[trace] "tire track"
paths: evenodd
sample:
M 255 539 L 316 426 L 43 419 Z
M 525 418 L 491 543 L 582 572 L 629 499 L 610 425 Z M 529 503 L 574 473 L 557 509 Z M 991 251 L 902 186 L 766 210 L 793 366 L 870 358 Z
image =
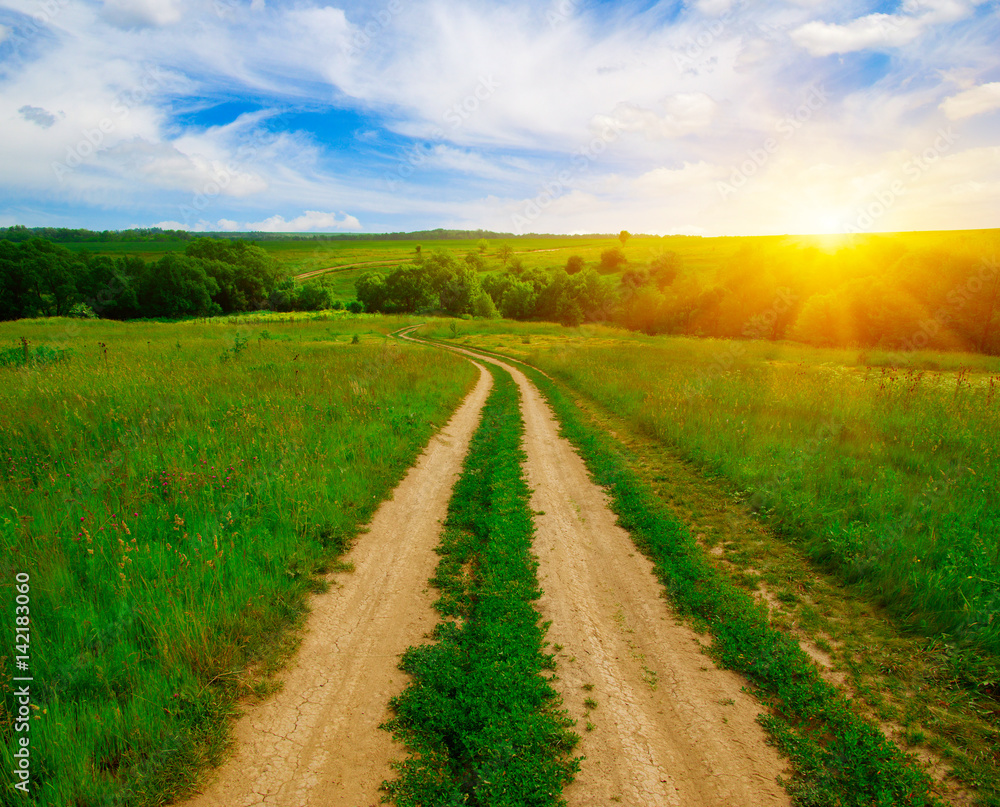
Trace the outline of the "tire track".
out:
M 249 708 L 236 725 L 233 753 L 208 786 L 184 807 L 251 807 L 258 804 L 285 807 L 353 807 L 379 804 L 381 783 L 391 776 L 390 761 L 402 757 L 403 751 L 379 725 L 389 718 L 389 699 L 402 691 L 408 677 L 397 668 L 400 654 L 431 631 L 438 620 L 428 582 L 438 561 L 435 549 L 452 490 L 493 381 L 479 364 L 480 380 L 444 428 L 429 443 L 421 457 L 375 515 L 367 532 L 360 535 L 344 560 L 355 565 L 352 573 L 334 575 L 331 591 L 313 598 L 301 648 L 282 677 L 283 690 L 265 702 Z

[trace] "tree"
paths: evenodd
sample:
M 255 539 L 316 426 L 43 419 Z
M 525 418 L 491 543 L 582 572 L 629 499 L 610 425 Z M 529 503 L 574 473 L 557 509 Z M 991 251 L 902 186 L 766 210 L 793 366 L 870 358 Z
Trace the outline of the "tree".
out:
M 681 269 L 683 263 L 681 258 L 675 251 L 667 251 L 657 255 L 650 261 L 650 275 L 660 289 L 665 288 L 673 283 Z
M 475 318 L 490 319 L 496 319 L 500 318 L 500 314 L 491 296 L 481 287 L 480 287 L 472 300 L 471 307 L 471 313 Z
M 537 295 L 532 284 L 518 280 L 514 280 L 504 294 L 499 308 L 504 318 L 511 319 L 526 320 L 533 316 Z
M 616 271 L 622 266 L 628 262 L 624 252 L 621 248 L 612 248 L 601 252 L 600 266 L 602 271 L 610 273 Z
M 201 260 L 207 271 L 217 282 L 219 289 L 213 298 L 225 313 L 262 309 L 281 276 L 281 269 L 276 260 L 262 248 L 247 241 L 206 238 L 199 238 L 186 246 L 185 254 Z
M 485 254 L 489 248 L 489 242 L 486 238 L 481 238 L 477 243 L 478 250 L 481 254 Z
M 581 256 L 575 255 L 571 255 L 567 260 L 565 270 L 567 274 L 572 275 L 576 274 L 584 269 L 584 260 Z
M 499 246 L 497 254 L 500 259 L 503 266 L 506 266 L 508 262 L 514 254 L 514 250 L 509 243 L 504 242 Z
M 470 251 L 466 255 L 464 260 L 469 267 L 475 271 L 481 271 L 484 267 L 484 261 L 480 253 Z
M 139 278 L 138 299 L 142 316 L 168 318 L 172 319 L 189 316 L 202 316 L 221 313 L 221 309 L 211 298 L 220 291 L 217 282 L 209 276 L 201 262 L 189 256 L 174 254 L 167 254 L 154 264 L 147 264 L 143 275 Z
M 631 234 L 626 230 L 622 230 L 619 234 L 618 238 L 624 248 L 627 242 L 631 238 Z
M 471 267 L 462 267 L 456 273 L 441 289 L 439 298 L 441 306 L 447 314 L 457 317 L 470 313 L 472 303 L 482 289 L 478 275 Z
M 420 267 L 399 267 L 386 278 L 386 301 L 384 310 L 389 313 L 411 313 L 424 309 L 432 307 L 436 301 L 432 285 L 424 268 Z
M 375 313 L 383 311 L 385 306 L 388 294 L 385 277 L 381 272 L 370 271 L 364 274 L 355 283 L 356 292 L 358 300 L 364 307 L 364 311 Z

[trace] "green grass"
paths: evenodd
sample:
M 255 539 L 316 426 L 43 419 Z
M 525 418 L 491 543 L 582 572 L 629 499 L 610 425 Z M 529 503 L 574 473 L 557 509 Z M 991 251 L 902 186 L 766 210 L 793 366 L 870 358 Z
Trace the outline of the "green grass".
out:
M 13 618 L 0 621 L 2 805 L 143 805 L 164 803 L 185 793 L 205 766 L 219 760 L 237 697 L 267 691 L 271 674 L 291 649 L 308 593 L 323 588 L 322 578 L 471 386 L 475 373 L 467 362 L 431 349 L 389 341 L 380 333 L 405 324 L 405 320 L 340 319 L 198 324 L 25 321 L 0 325 L 0 346 L 43 345 L 70 352 L 63 361 L 0 369 L 0 611 L 12 615 L 15 573 L 28 573 L 31 581 L 31 795 L 27 799 L 9 788 L 13 744 Z
M 667 445 L 706 471 L 729 478 L 778 532 L 870 597 L 885 604 L 905 624 L 918 631 L 996 657 L 1000 651 L 1000 575 L 1000 549 L 991 537 L 1000 533 L 1000 501 L 992 481 L 1000 477 L 1000 358 L 965 354 L 886 354 L 814 349 L 788 344 L 662 337 L 632 337 L 603 327 L 576 331 L 549 326 L 502 327 L 490 334 L 477 323 L 462 323 L 457 340 L 522 357 L 608 410 L 618 412 L 639 432 Z M 443 322 L 432 333 L 451 335 Z
M 536 577 L 537 562 L 530 552 L 533 530 L 529 490 L 522 474 L 521 426 L 518 390 L 508 373 L 492 370 L 495 384 L 452 497 L 439 553 L 442 557 L 432 582 L 442 592 L 437 607 L 448 619 L 437 626 L 434 643 L 409 648 L 400 666 L 414 677 L 411 685 L 391 702 L 397 716 L 386 725 L 410 750 L 410 757 L 397 765 L 398 778 L 385 786 L 397 805 L 564 805 L 560 792 L 578 770 L 579 762 L 569 756 L 578 738 L 543 672 L 556 666 L 551 655 L 544 652 L 544 628 L 531 604 L 540 594 Z
M 809 658 L 789 636 L 770 625 L 767 610 L 716 572 L 684 526 L 674 518 L 629 468 L 631 462 L 610 438 L 585 424 L 573 399 L 558 385 L 529 368 L 528 373 L 555 411 L 565 436 L 577 447 L 598 484 L 608 488 L 620 525 L 630 532 L 635 543 L 654 563 L 658 575 L 676 608 L 707 626 L 715 637 L 711 651 L 723 665 L 747 676 L 772 712 L 761 720 L 780 749 L 791 758 L 796 772 L 786 785 L 797 805 L 935 805 L 929 780 L 919 767 L 883 736 L 879 730 L 856 715 L 849 702 L 821 678 Z

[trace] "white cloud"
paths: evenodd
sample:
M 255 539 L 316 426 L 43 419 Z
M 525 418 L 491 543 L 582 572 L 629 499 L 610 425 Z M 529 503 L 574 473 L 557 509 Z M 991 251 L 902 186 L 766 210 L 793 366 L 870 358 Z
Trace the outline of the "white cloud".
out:
M 181 3 L 177 0 L 105 0 L 101 15 L 109 22 L 114 25 L 125 28 L 152 26 L 162 26 L 177 23 L 182 17 Z
M 815 57 L 881 47 L 896 47 L 907 44 L 918 37 L 922 26 L 914 19 L 896 15 L 872 14 L 853 21 L 846 26 L 818 21 L 810 22 L 798 28 L 791 33 L 792 40 Z
M 231 219 L 222 218 L 214 222 L 202 218 L 195 224 L 171 220 L 163 220 L 152 226 L 163 229 L 188 230 L 196 232 L 264 232 L 361 231 L 361 225 L 356 217 L 342 212 L 340 219 L 335 212 L 305 211 L 302 215 L 286 221 L 281 215 L 274 215 L 261 221 L 241 223 Z
M 247 231 L 277 232 L 338 231 L 358 231 L 362 229 L 359 220 L 354 216 L 342 212 L 339 220 L 335 212 L 305 211 L 302 215 L 287 221 L 281 215 L 274 215 L 264 220 L 246 225 Z
M 992 82 L 969 89 L 947 99 L 939 106 L 950 120 L 956 120 L 992 111 L 1000 107 L 1000 82 Z
M 615 131 L 637 132 L 652 140 L 671 139 L 706 129 L 711 123 L 717 104 L 705 93 L 678 93 L 664 100 L 661 105 L 664 111 L 662 116 L 655 111 L 625 102 L 619 103 L 609 115 L 595 115 L 594 123 L 597 128 L 612 127 Z
M 1000 28 L 995 14 L 969 19 L 972 0 L 906 0 L 894 14 L 870 14 L 871 0 L 840 4 L 802 0 L 753 4 L 722 0 L 690 0 L 667 25 L 648 15 L 582 3 L 555 27 L 545 20 L 548 3 L 448 0 L 411 0 L 388 20 L 376 20 L 378 5 L 320 6 L 318 0 L 266 4 L 260 0 L 107 0 L 102 10 L 88 0 L 59 0 L 60 11 L 31 40 L 40 58 L 0 65 L 0 121 L 4 121 L 4 148 L 0 158 L 0 191 L 12 209 L 71 204 L 164 220 L 180 219 L 194 229 L 360 229 L 359 220 L 393 229 L 453 223 L 510 230 L 512 216 L 552 178 L 570 175 L 535 226 L 539 231 L 704 229 L 717 233 L 785 230 L 800 220 L 805 181 L 815 183 L 808 204 L 819 210 L 850 198 L 849 190 L 892 171 L 894 152 L 921 152 L 946 114 L 955 121 L 997 108 L 991 75 Z M 722 203 L 715 185 L 771 137 L 782 144 L 735 199 Z M 872 70 L 842 70 L 808 56 L 911 45 L 904 58 Z M 961 199 L 990 199 L 994 182 L 972 175 L 935 189 L 959 211 L 972 209 Z M 207 126 L 202 111 L 215 100 L 256 99 L 265 109 Z M 831 87 L 824 108 L 795 121 L 794 138 L 776 134 L 775 123 L 797 113 L 811 85 Z M 962 125 L 962 143 L 981 145 L 999 142 L 985 118 Z M 421 164 L 390 192 L 384 180 L 413 155 Z M 70 173 L 54 177 L 52 166 L 86 151 Z M 939 227 L 963 226 L 938 203 Z M 29 13 L 35 0 L 3 0 L 9 8 Z M 498 196 L 482 196 L 491 182 Z M 364 48 L 354 40 L 367 30 Z
M 930 26 L 958 21 L 970 15 L 974 7 L 984 0 L 906 0 L 903 4 L 903 14 L 876 13 L 864 16 L 845 24 L 811 21 L 790 32 L 793 42 L 804 48 L 813 56 L 825 56 L 837 53 L 845 53 L 874 48 L 893 48 L 906 45 L 914 41 Z
M 8 38 L 10 34 L 10 29 L 6 26 L 0 24 L 0 43 L 4 42 Z

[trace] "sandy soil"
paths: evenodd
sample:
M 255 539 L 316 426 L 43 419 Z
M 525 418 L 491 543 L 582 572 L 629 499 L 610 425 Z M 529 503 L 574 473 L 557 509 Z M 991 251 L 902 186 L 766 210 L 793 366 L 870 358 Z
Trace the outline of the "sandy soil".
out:
M 551 621 L 548 637 L 553 646 L 560 646 L 557 687 L 583 739 L 577 752 L 587 757 L 576 780 L 564 793 L 571 807 L 621 804 L 636 807 L 671 805 L 787 805 L 791 803 L 775 777 L 789 772 L 756 720 L 760 705 L 740 689 L 747 682 L 736 674 L 716 668 L 702 651 L 698 635 L 673 617 L 649 561 L 638 552 L 607 506 L 607 495 L 591 481 L 582 460 L 565 439 L 559 437 L 557 424 L 545 401 L 517 368 L 478 354 L 477 359 L 500 365 L 514 376 L 522 392 L 528 481 L 534 491 L 531 506 L 538 512 L 535 551 L 540 561 L 539 576 L 544 593 L 538 607 L 544 620 Z M 585 698 L 598 702 L 596 708 L 586 709 Z
M 379 785 L 392 775 L 389 760 L 401 758 L 404 752 L 379 725 L 389 718 L 388 701 L 404 689 L 408 677 L 398 669 L 399 656 L 412 644 L 419 643 L 438 621 L 432 606 L 435 596 L 427 585 L 439 557 L 434 553 L 450 495 L 493 380 L 480 366 L 480 381 L 443 430 L 431 440 L 420 459 L 376 514 L 367 533 L 361 534 L 345 560 L 354 564 L 355 572 L 335 575 L 330 591 L 313 599 L 302 646 L 282 678 L 284 688 L 273 698 L 249 709 L 236 725 L 233 755 L 199 796 L 185 803 L 186 807 L 247 807 L 251 805 L 362 807 L 380 803 Z

